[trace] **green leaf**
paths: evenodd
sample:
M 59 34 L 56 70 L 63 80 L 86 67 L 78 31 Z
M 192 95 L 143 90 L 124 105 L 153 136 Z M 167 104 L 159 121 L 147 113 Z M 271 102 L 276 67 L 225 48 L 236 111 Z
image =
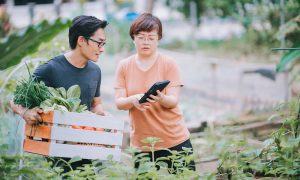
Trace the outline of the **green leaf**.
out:
M 50 40 L 63 30 L 67 28 L 71 24 L 71 20 L 63 20 L 59 18 L 54 21 L 55 22 L 49 23 L 46 19 L 37 25 L 33 25 L 4 39 L 4 41 L 0 43 L 0 69 L 3 70 L 19 63 L 22 59 L 24 57 L 37 51 L 37 50 L 41 43 L 46 42 Z
M 78 98 L 68 98 L 67 101 L 70 105 L 70 111 L 72 112 L 76 112 L 80 105 L 81 100 Z
M 61 97 L 61 93 L 60 95 L 59 91 L 52 87 L 48 87 L 49 91 L 52 95 L 54 97 Z
M 278 65 L 277 63 L 276 70 L 278 72 L 282 72 L 284 70 L 288 63 L 289 63 L 295 60 L 300 57 L 300 51 L 290 51 L 284 55 L 281 59 L 279 63 Z
M 298 138 L 292 137 L 294 136 L 289 136 L 286 144 L 285 147 L 290 148 L 291 148 L 299 146 L 300 140 L 300 135 Z
M 87 106 L 85 105 L 81 105 L 77 108 L 76 112 L 81 113 L 81 112 L 85 112 L 87 110 Z
M 70 164 L 81 160 L 83 159 L 79 156 L 76 156 L 74 157 L 67 162 Z
M 58 91 L 62 98 L 67 99 L 67 90 L 66 92 L 65 88 L 61 87 L 56 89 Z
M 154 144 L 159 142 L 163 142 L 160 138 L 154 137 L 148 137 L 142 140 L 143 143 L 151 144 Z
M 61 97 L 56 97 L 52 99 L 54 100 L 54 102 L 59 105 L 61 105 L 65 107 L 69 110 L 71 109 L 71 107 L 67 100 Z
M 273 144 L 274 143 L 274 139 L 272 138 L 268 139 L 266 139 L 263 143 L 265 148 Z
M 40 108 L 43 109 L 44 112 L 46 113 L 50 111 L 53 111 L 54 110 L 52 106 L 53 106 L 53 101 L 52 103 L 51 99 L 48 99 L 44 101 L 40 104 Z
M 74 85 L 70 87 L 67 91 L 67 98 L 71 98 L 75 97 L 76 98 L 80 98 L 81 91 L 79 85 Z

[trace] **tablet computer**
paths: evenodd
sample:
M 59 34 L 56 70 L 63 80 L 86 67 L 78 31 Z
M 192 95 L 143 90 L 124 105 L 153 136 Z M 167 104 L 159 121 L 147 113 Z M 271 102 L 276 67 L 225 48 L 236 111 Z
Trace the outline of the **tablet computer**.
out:
M 163 80 L 165 81 L 160 81 L 153 84 L 150 88 L 139 101 L 139 103 L 143 103 L 148 102 L 147 99 L 148 98 L 152 99 L 151 98 L 150 95 L 152 95 L 156 96 L 157 95 L 156 91 L 158 90 L 161 91 L 171 82 L 168 80 Z

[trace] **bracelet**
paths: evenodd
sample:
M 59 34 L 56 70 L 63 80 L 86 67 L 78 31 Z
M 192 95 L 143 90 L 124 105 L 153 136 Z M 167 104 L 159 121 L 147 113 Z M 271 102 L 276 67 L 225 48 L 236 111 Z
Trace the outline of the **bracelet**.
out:
M 30 109 L 26 108 L 26 109 L 22 114 L 21 116 L 24 120 L 24 117 L 25 113 Z

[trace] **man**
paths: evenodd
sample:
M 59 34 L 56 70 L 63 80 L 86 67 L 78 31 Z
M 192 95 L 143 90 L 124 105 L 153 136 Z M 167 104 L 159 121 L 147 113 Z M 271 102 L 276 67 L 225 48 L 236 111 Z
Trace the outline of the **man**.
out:
M 33 74 L 37 79 L 43 81 L 47 86 L 57 88 L 64 87 L 66 90 L 73 85 L 79 85 L 81 92 L 81 104 L 85 104 L 88 108 L 88 110 L 100 115 L 105 115 L 105 113 L 102 106 L 100 94 L 101 76 L 101 72 L 100 67 L 93 63 L 98 61 L 100 54 L 104 51 L 104 47 L 106 40 L 104 29 L 108 24 L 106 21 L 102 21 L 92 16 L 78 16 L 73 19 L 71 27 L 69 29 L 69 43 L 71 51 L 55 57 L 46 63 L 38 67 Z M 37 118 L 40 118 L 39 113 L 43 113 L 41 109 L 37 107 L 31 109 L 27 109 L 19 105 L 15 105 L 12 101 L 11 106 L 14 112 L 20 115 L 29 125 L 34 124 Z M 75 166 L 80 166 L 86 162 L 82 162 Z

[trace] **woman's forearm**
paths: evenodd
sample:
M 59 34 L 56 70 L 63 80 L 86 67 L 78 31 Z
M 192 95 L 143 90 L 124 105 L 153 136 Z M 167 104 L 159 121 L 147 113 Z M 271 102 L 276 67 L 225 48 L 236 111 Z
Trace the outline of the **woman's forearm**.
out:
M 171 109 L 176 107 L 178 103 L 178 98 L 174 97 L 176 96 L 169 95 L 165 95 L 157 102 L 161 104 L 160 105 L 164 106 L 163 107 Z
M 134 106 L 132 102 L 132 97 L 121 97 L 116 100 L 116 105 L 119 110 L 128 110 L 132 108 Z

